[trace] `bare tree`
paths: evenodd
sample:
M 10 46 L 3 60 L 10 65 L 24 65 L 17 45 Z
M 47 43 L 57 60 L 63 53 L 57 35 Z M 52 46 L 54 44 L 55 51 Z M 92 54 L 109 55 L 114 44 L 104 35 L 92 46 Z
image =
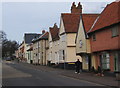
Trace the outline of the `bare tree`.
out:
M 16 41 L 12 41 L 7 39 L 6 34 L 4 31 L 0 31 L 0 48 L 2 52 L 2 57 L 12 56 L 15 52 L 15 51 L 18 47 L 19 46 L 17 42 Z

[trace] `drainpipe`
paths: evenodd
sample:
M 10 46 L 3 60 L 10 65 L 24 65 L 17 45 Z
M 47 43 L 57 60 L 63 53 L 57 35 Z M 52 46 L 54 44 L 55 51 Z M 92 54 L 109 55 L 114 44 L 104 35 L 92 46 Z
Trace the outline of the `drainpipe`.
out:
M 45 41 L 45 66 L 46 64 L 46 39 Z

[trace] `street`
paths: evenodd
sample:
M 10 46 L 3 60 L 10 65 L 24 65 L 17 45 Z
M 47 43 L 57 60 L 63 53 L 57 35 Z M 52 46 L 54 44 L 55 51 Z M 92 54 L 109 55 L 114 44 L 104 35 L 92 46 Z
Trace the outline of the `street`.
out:
M 19 63 L 7 61 L 3 61 L 3 67 L 2 65 L 3 71 L 2 70 L 3 80 L 2 79 L 3 84 L 1 85 L 6 86 L 102 86 L 102 85 L 86 81 L 81 80 L 68 77 L 63 76 L 58 73 L 61 73 L 53 70 L 49 70 L 37 69 L 33 67 L 29 66 L 26 66 Z

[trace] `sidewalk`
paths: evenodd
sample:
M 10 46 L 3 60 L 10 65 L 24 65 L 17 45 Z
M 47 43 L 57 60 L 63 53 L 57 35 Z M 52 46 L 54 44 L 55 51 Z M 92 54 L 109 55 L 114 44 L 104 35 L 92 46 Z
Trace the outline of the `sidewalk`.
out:
M 20 62 L 20 64 L 27 66 L 29 66 L 36 69 L 40 70 L 45 71 L 53 72 L 58 74 L 61 75 L 68 77 L 75 78 L 76 79 L 85 80 L 85 81 L 97 83 L 102 85 L 114 87 L 114 86 L 120 86 L 120 81 L 117 81 L 116 78 L 117 77 L 107 76 L 106 75 L 102 77 L 98 76 L 95 75 L 95 74 L 87 72 L 81 72 L 81 74 L 75 74 L 75 71 L 73 70 L 67 70 L 56 68 L 54 68 L 46 66 L 36 65 L 38 66 L 26 63 L 24 63 Z M 117 87 L 119 88 L 120 88 L 120 87 Z M 119 82 L 119 85 L 118 84 Z
M 120 82 L 120 81 L 117 81 L 115 77 L 105 76 L 104 77 L 96 76 L 95 74 L 92 73 L 88 73 L 88 72 L 81 72 L 81 74 L 75 74 L 73 70 L 70 71 L 69 70 L 64 72 L 64 73 L 61 74 L 68 77 L 76 78 L 76 79 L 85 80 L 85 81 L 94 82 L 95 83 L 101 84 L 106 86 L 118 86 L 118 82 Z M 120 84 L 120 83 L 119 84 Z

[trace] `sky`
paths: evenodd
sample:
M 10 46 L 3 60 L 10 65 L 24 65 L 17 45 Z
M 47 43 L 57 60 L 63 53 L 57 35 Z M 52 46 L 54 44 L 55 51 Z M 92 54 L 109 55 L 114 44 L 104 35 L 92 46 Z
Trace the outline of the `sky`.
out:
M 14 0 L 10 2 L 3 0 L 2 4 L 2 6 L 0 2 L 0 12 L 2 7 L 2 14 L 0 14 L 0 19 L 2 19 L 2 21 L 0 21 L 0 27 L 3 26 L 0 29 L 1 29 L 6 32 L 7 36 L 7 38 L 11 40 L 15 40 L 20 43 L 22 42 L 24 33 L 41 33 L 41 32 L 43 29 L 47 31 L 48 31 L 50 26 L 51 28 L 56 22 L 59 27 L 60 19 L 61 12 L 62 13 L 70 13 L 71 6 L 72 2 L 15 2 Z M 88 2 L 81 2 L 81 3 L 83 7 L 83 13 L 98 13 L 102 12 L 106 5 L 114 1 L 115 0 L 108 0 L 105 2 L 92 2 L 94 1 Z M 1 24 L 2 22 L 2 25 Z

